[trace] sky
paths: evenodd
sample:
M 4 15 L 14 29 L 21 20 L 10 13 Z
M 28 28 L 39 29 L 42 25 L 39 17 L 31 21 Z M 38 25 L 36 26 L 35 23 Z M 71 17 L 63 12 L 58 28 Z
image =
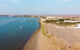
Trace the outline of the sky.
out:
M 34 15 L 80 15 L 80 0 L 0 0 L 0 14 L 3 14 L 1 15 L 6 14 L 21 14 Z

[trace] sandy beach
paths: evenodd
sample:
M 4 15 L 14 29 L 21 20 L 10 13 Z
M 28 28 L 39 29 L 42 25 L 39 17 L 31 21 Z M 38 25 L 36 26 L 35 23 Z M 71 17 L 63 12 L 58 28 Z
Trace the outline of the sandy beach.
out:
M 35 33 L 33 35 L 23 49 L 24 50 L 59 50 L 63 49 L 67 50 L 67 46 L 63 44 L 61 40 L 54 36 L 50 36 L 52 35 L 46 33 L 45 36 L 42 32 L 42 28 L 43 27 L 39 28 L 39 30 Z M 43 24 L 41 21 L 41 26 Z M 47 35 L 47 36 L 46 37 L 46 35 Z
M 53 24 L 45 24 L 46 30 L 50 35 L 50 33 L 62 40 L 64 44 L 70 47 L 70 49 L 68 50 L 75 50 L 73 49 L 80 50 L 80 29 L 78 28 L 72 28 L 62 27 L 64 28 L 57 27 Z
M 54 50 L 60 50 L 61 49 L 61 47 L 65 47 L 60 45 L 61 45 L 55 42 L 55 40 L 51 39 L 48 38 L 48 37 L 44 36 L 43 34 L 41 34 L 41 29 L 39 33 L 36 33 L 31 38 L 25 46 L 23 50 L 53 50 L 54 49 Z M 56 40 L 57 40 L 57 39 Z
M 44 21 L 40 21 L 40 25 L 41 24 L 39 29 L 34 33 L 28 42 L 27 44 L 26 42 L 25 48 L 24 46 L 23 50 L 80 50 L 80 42 L 79 44 L 80 40 L 79 34 L 80 35 L 79 33 L 80 31 L 79 32 L 80 29 L 74 28 L 76 29 L 70 28 L 66 28 L 68 27 L 63 28 L 59 28 L 52 24 L 47 24 L 42 22 Z M 75 35 L 75 33 L 76 33 L 76 34 Z

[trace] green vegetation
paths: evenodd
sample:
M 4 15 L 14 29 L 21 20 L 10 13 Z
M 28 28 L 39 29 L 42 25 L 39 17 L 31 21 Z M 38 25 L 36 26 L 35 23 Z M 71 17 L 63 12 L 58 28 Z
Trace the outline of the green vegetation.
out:
M 56 20 L 47 20 L 43 22 L 48 23 L 50 23 L 55 24 L 61 26 L 69 26 L 77 24 L 79 24 L 80 22 L 74 22 L 76 23 L 70 22 L 64 22 L 64 20 L 69 20 L 67 19 L 60 19 Z
M 47 17 L 45 16 L 40 16 L 40 17 L 45 19 Z
M 53 37 L 53 35 L 49 35 L 46 33 L 44 25 L 42 24 L 41 26 L 42 34 L 49 38 Z
M 42 23 L 41 28 L 43 35 L 46 35 L 45 29 L 43 24 Z
M 65 50 L 64 46 L 62 49 L 61 47 L 61 50 Z
M 43 22 L 50 23 L 54 23 L 58 21 L 56 20 L 47 20 Z

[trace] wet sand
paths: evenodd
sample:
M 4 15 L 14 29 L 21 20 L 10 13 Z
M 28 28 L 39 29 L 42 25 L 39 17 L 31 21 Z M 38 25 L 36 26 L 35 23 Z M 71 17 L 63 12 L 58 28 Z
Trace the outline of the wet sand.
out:
M 39 25 L 39 28 L 36 30 L 36 32 L 35 31 L 31 38 L 28 41 L 25 45 L 22 50 L 36 50 L 37 47 L 37 39 L 38 39 L 38 36 L 41 29 L 41 25 Z M 39 23 L 41 24 L 40 22 Z M 39 20 L 40 21 L 40 20 Z

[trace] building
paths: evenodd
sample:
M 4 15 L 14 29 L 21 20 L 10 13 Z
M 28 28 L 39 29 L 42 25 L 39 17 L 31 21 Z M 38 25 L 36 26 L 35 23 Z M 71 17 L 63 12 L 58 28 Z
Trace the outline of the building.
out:
M 80 21 L 76 21 L 68 20 L 63 21 L 65 22 L 69 22 L 73 23 L 80 22 Z
M 56 20 L 64 18 L 62 17 L 58 17 L 52 16 L 48 16 L 47 15 L 46 20 Z

